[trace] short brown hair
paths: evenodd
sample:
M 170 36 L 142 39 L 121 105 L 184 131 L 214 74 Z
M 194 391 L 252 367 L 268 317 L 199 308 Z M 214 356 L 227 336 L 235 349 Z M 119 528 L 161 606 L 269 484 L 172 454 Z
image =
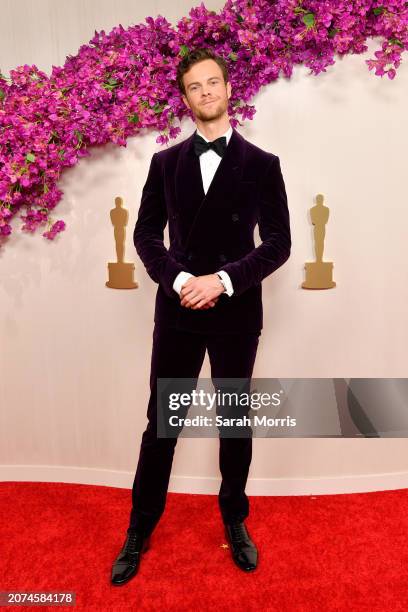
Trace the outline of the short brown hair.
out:
M 208 48 L 199 48 L 188 53 L 179 63 L 177 67 L 177 83 L 180 90 L 185 96 L 186 94 L 183 79 L 184 74 L 195 64 L 206 59 L 213 59 L 220 67 L 223 74 L 224 82 L 227 83 L 229 77 L 228 72 L 228 68 L 225 60 L 210 49 Z

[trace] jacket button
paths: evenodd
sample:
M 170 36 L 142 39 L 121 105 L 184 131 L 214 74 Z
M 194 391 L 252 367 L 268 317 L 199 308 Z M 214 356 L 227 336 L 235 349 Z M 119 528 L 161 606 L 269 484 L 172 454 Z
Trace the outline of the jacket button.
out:
M 176 219 L 178 215 L 176 214 L 178 213 L 174 213 L 172 216 L 173 219 Z
M 233 213 L 231 217 L 234 222 L 238 220 L 239 218 L 239 217 L 238 213 Z
M 226 262 L 227 259 L 225 255 L 224 254 L 220 254 L 219 257 L 220 262 Z
M 192 253 L 188 253 L 187 256 L 187 258 L 189 261 L 193 259 L 193 257 Z

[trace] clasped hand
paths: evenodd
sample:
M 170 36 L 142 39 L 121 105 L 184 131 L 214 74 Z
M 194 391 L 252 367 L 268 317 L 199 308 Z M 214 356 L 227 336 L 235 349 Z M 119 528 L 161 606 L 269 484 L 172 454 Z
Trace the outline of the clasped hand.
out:
M 193 309 L 205 309 L 213 307 L 216 303 L 220 294 L 224 292 L 224 288 L 218 275 L 214 273 L 200 276 L 194 276 L 189 278 L 183 285 L 180 293 L 181 305 Z

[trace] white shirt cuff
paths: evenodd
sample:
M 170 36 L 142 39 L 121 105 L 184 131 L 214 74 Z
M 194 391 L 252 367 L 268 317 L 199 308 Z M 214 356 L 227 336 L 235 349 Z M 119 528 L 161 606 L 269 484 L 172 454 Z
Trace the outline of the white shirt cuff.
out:
M 175 279 L 173 284 L 173 288 L 178 294 L 180 297 L 180 292 L 183 285 L 186 281 L 188 278 L 193 276 L 192 274 L 184 271 L 180 271 L 182 272 L 179 272 Z
M 223 271 L 224 270 L 220 270 L 216 272 L 221 276 L 224 281 L 226 286 L 226 290 L 225 293 L 229 296 L 231 296 L 234 292 L 231 280 L 227 272 Z

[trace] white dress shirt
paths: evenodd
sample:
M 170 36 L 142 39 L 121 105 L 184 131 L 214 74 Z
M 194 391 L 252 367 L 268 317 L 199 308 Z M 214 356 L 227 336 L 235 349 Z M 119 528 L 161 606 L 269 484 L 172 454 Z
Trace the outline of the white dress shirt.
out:
M 217 169 L 222 158 L 213 150 L 209 149 L 200 155 L 199 157 L 204 193 L 206 194 Z M 180 295 L 181 288 L 188 278 L 194 275 L 187 272 L 183 271 L 177 275 L 172 288 Z M 222 278 L 226 286 L 226 290 L 223 292 L 230 296 L 233 294 L 233 288 L 231 280 L 228 274 L 225 271 L 221 270 L 217 272 Z M 232 134 L 232 127 L 230 126 L 228 130 L 220 136 L 226 136 L 227 146 Z M 199 135 L 208 143 L 208 139 L 197 129 L 197 134 Z

